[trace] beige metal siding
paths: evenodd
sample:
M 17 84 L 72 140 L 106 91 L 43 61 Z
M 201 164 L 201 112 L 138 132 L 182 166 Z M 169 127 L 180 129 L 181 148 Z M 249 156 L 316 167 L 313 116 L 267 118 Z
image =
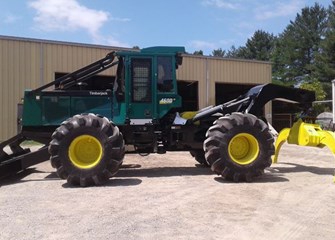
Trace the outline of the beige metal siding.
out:
M 199 89 L 198 91 L 200 108 L 215 104 L 215 82 L 226 83 L 245 84 L 250 85 L 263 84 L 271 82 L 271 64 L 267 62 L 253 61 L 230 59 L 220 58 L 204 57 L 185 55 L 183 60 L 183 64 L 178 71 L 177 79 L 189 81 L 199 81 Z
M 207 106 L 207 96 L 206 91 L 207 87 L 206 76 L 206 60 L 199 58 L 184 57 L 183 60 L 182 66 L 179 67 L 177 73 L 177 78 L 178 80 L 189 81 L 194 82 L 192 81 L 197 81 L 199 82 L 198 89 L 199 103 L 199 107 Z
M 0 87 L 1 91 L 0 122 L 0 139 L 3 140 L 13 135 L 16 130 L 16 122 L 17 105 L 21 100 L 24 89 L 37 87 L 36 76 L 39 71 L 39 66 L 35 63 L 39 62 L 39 44 L 34 43 L 19 42 L 7 40 L 0 40 Z
M 230 83 L 253 84 L 261 84 L 269 82 L 269 73 L 271 73 L 271 65 L 268 63 L 254 62 L 248 61 L 228 60 L 224 59 L 226 60 L 211 59 L 209 64 L 209 68 L 210 74 L 212 81 L 219 82 Z

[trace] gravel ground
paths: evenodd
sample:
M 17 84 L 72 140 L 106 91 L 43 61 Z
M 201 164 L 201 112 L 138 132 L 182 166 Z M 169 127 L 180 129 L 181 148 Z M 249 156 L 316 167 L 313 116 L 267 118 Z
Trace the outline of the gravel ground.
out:
M 333 240 L 335 236 L 335 183 L 332 182 L 335 165 L 334 158 L 329 150 L 295 146 L 286 144 L 282 148 L 279 158 L 279 164 L 272 165 L 263 176 L 252 183 L 234 183 L 228 182 L 211 173 L 210 169 L 196 166 L 192 157 L 187 153 L 170 153 L 163 155 L 151 155 L 144 157 L 137 155 L 126 155 L 123 168 L 105 186 L 85 188 L 70 187 L 62 180 L 58 179 L 48 161 L 37 165 L 22 173 L 0 182 L 0 239 L 115 239 L 119 240 L 140 239 L 243 239 L 314 239 Z

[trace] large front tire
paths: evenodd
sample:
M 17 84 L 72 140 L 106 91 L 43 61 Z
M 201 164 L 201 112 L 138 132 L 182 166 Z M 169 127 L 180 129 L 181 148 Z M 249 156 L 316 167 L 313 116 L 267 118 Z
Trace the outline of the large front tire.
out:
M 272 135 L 269 131 L 268 125 L 265 122 L 251 114 L 233 113 L 233 114 L 222 117 L 215 121 L 213 126 L 208 129 L 206 136 L 207 138 L 204 143 L 205 154 L 207 162 L 210 164 L 212 170 L 226 179 L 236 181 L 234 182 L 245 181 L 250 182 L 253 178 L 262 174 L 265 168 L 270 166 L 272 162 L 271 157 L 274 153 L 274 139 Z
M 67 179 L 67 182 L 71 185 L 79 185 L 83 187 L 93 185 L 100 185 L 104 183 L 117 172 L 122 163 L 125 151 L 123 138 L 117 127 L 110 123 L 108 119 L 103 117 L 92 114 L 81 114 L 73 117 L 65 121 L 54 131 L 49 147 L 49 152 L 51 156 L 51 164 L 57 171 L 58 176 L 63 179 Z

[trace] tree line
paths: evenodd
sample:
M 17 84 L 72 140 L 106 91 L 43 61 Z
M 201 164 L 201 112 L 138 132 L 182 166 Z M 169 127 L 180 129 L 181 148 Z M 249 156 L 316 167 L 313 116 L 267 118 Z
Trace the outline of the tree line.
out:
M 335 77 L 335 0 L 332 0 L 332 3 L 326 8 L 317 3 L 310 7 L 304 7 L 299 14 L 298 12 L 293 22 L 292 19 L 283 32 L 277 35 L 261 30 L 257 30 L 251 38 L 247 39 L 245 46 L 236 47 L 234 46 L 227 50 L 220 48 L 212 51 L 212 56 L 230 58 L 237 58 L 267 61 L 272 62 L 272 81 L 279 84 L 298 86 L 316 91 L 318 100 L 331 99 L 331 82 Z M 200 50 L 193 53 L 200 55 L 204 53 Z

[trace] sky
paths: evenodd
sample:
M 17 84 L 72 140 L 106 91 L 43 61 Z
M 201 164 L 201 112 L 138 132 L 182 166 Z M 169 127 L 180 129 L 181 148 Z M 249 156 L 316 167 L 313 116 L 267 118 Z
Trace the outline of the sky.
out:
M 130 47 L 137 46 L 141 48 L 153 46 L 184 46 L 187 52 L 192 53 L 197 50 L 203 50 L 207 56 L 215 49 L 221 48 L 227 51 L 232 46 L 238 47 L 245 45 L 247 39 L 252 37 L 255 31 L 260 30 L 277 35 L 283 31 L 289 23 L 295 19 L 297 13 L 301 13 L 301 8 L 313 6 L 316 2 L 327 8 L 331 4 L 331 0 L 285 0 L 279 1 L 273 0 L 155 0 L 43 0 L 0 0 L 0 35 L 41 39 L 122 47 Z

